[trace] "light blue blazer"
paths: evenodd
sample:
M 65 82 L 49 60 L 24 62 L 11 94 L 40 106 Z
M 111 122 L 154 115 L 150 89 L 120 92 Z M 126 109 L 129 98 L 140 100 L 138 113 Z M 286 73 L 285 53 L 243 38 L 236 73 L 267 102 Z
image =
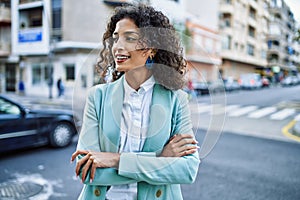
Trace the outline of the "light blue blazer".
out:
M 156 154 L 161 152 L 164 146 L 174 134 L 188 133 L 193 134 L 188 101 L 186 93 L 181 90 L 173 91 L 167 89 L 156 83 L 153 90 L 152 102 L 150 110 L 150 122 L 145 142 L 141 153 L 121 153 L 118 170 L 111 168 L 97 168 L 94 181 L 89 184 L 89 173 L 81 193 L 78 199 L 83 200 L 104 200 L 108 186 L 113 185 L 127 184 L 137 182 L 138 184 L 138 200 L 152 200 L 156 199 L 169 200 L 181 200 L 182 196 L 179 184 L 193 183 L 196 177 L 200 160 L 197 152 L 193 154 L 178 158 L 156 157 Z M 118 152 L 120 137 L 120 124 L 124 91 L 123 87 L 124 75 L 118 80 L 110 84 L 96 85 L 90 89 L 86 101 L 82 127 L 79 138 L 77 149 L 84 150 L 90 150 L 106 152 Z M 79 155 L 78 159 L 82 158 Z

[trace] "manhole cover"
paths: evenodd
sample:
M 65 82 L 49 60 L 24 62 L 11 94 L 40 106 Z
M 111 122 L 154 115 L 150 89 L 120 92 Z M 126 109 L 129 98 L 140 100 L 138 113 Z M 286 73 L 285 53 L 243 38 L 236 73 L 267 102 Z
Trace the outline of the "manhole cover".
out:
M 0 183 L 0 199 L 3 200 L 17 200 L 21 199 L 23 200 L 27 198 L 31 197 L 41 192 L 44 186 L 30 182 L 19 183 L 13 182 L 6 182 L 4 183 Z

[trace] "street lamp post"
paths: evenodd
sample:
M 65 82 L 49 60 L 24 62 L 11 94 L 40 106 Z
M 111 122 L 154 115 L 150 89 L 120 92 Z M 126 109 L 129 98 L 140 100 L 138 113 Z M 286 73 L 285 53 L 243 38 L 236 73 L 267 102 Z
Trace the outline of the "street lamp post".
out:
M 48 79 L 49 97 L 49 99 L 52 99 L 53 97 L 52 93 L 53 81 L 53 74 L 52 61 L 54 54 L 51 48 L 50 47 L 50 51 L 48 55 L 48 63 L 47 67 Z

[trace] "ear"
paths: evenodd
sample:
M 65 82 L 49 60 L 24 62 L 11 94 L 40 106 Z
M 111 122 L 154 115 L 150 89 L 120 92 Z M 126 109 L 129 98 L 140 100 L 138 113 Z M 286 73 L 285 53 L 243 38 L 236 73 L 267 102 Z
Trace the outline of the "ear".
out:
M 149 55 L 151 59 L 156 55 L 157 51 L 156 49 L 150 49 L 151 51 L 150 50 L 150 55 Z

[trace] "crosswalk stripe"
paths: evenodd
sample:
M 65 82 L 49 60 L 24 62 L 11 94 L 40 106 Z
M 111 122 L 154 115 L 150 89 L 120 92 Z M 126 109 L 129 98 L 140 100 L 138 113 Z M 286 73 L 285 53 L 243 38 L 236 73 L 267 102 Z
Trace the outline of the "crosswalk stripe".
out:
M 211 112 L 212 108 L 212 105 L 202 105 L 204 106 L 199 106 L 197 112 L 197 113 L 202 114 L 200 113 Z
M 294 120 L 296 121 L 300 121 L 300 114 L 296 115 L 298 116 L 295 116 Z
M 300 121 L 300 114 L 295 112 L 297 111 L 296 110 L 291 108 L 287 108 L 282 110 L 279 110 L 275 107 L 266 107 L 259 109 L 258 110 L 258 106 L 251 106 L 241 107 L 241 105 L 233 104 L 234 105 L 230 105 L 212 104 L 202 103 L 199 103 L 195 104 L 190 104 L 190 109 L 192 113 L 203 114 L 203 113 L 207 113 L 213 115 L 220 115 L 225 113 L 230 117 L 237 117 L 248 114 L 247 116 L 248 118 L 257 119 L 270 115 L 269 119 L 274 120 L 282 120 L 295 114 L 296 113 L 297 114 L 294 118 L 295 121 Z
M 248 106 L 238 109 L 234 110 L 231 112 L 229 112 L 228 116 L 232 117 L 236 117 L 244 115 L 248 113 L 257 109 L 257 106 Z
M 276 107 L 266 107 L 261 109 L 260 109 L 256 111 L 249 113 L 248 116 L 250 118 L 257 119 L 265 116 L 275 112 L 277 110 Z
M 270 118 L 270 119 L 275 120 L 282 120 L 294 114 L 295 113 L 295 109 L 287 108 L 285 109 L 284 109 L 271 115 Z
M 225 110 L 226 110 L 227 113 L 233 110 L 240 108 L 240 105 L 230 105 L 226 106 Z

